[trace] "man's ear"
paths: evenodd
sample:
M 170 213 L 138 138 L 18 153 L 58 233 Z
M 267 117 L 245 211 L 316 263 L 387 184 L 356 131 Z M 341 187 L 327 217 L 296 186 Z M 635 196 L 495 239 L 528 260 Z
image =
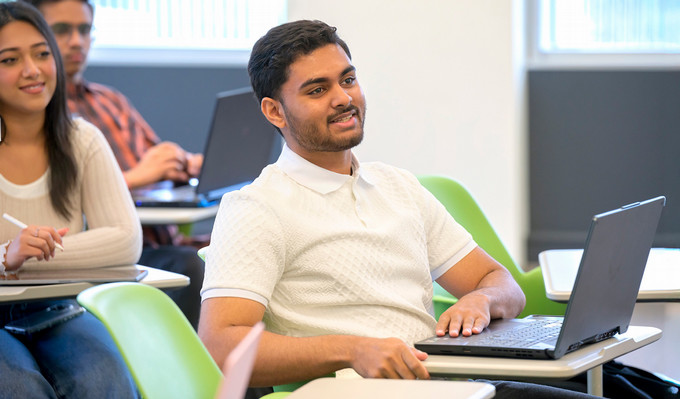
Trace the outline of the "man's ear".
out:
M 264 97 L 261 102 L 261 110 L 264 115 L 268 120 L 269 122 L 280 129 L 284 128 L 286 125 L 286 121 L 284 111 L 281 103 L 278 101 L 268 97 Z

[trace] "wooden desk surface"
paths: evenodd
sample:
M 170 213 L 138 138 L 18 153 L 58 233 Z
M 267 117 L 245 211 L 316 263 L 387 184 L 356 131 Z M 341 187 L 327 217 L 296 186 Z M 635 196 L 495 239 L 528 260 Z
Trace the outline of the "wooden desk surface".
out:
M 69 297 L 75 297 L 78 293 L 96 284 L 89 283 L 69 283 L 67 284 L 41 285 L 31 286 L 0 286 L 0 303 L 5 302 L 16 302 L 39 299 Z M 148 274 L 140 282 L 160 289 L 182 287 L 189 285 L 190 279 L 186 276 L 180 274 L 140 265 L 135 266 L 147 270 Z M 121 266 L 124 267 L 133 267 L 131 266 Z
M 647 263 L 638 295 L 638 301 L 680 301 L 680 249 L 674 248 L 652 248 Z M 563 249 L 543 251 L 539 255 L 539 263 L 542 270 L 546 292 L 546 296 L 550 299 L 561 302 L 567 302 L 571 293 L 582 255 L 583 249 Z

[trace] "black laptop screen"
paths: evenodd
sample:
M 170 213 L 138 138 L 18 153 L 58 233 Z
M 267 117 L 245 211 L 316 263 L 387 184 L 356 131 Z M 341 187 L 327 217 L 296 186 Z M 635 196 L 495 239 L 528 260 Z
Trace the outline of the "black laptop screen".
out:
M 215 196 L 210 193 L 224 191 L 225 187 L 249 183 L 257 177 L 265 166 L 275 161 L 280 152 L 282 143 L 279 134 L 263 115 L 250 88 L 219 93 L 211 128 L 204 153 L 204 161 L 197 188 L 197 193 L 205 195 L 211 199 Z

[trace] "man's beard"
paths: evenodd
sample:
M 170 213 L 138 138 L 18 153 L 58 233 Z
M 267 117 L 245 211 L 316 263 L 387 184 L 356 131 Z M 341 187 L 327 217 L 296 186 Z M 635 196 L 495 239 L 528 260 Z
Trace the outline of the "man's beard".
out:
M 306 150 L 312 152 L 339 152 L 347 150 L 357 146 L 362 142 L 364 134 L 363 128 L 364 124 L 365 108 L 362 113 L 356 106 L 351 105 L 335 115 L 331 120 L 341 114 L 353 110 L 357 111 L 354 116 L 360 124 L 360 128 L 357 134 L 344 138 L 340 139 L 332 134 L 329 128 L 326 135 L 319 134 L 318 129 L 313 124 L 304 122 L 299 120 L 290 113 L 286 111 L 288 126 L 289 124 L 291 134 L 300 146 Z M 284 112 L 286 110 L 284 105 Z

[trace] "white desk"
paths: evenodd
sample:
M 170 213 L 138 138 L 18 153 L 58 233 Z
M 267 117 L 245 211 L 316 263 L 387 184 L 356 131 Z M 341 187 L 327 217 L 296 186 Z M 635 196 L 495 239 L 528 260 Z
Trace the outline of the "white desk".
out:
M 193 223 L 213 217 L 216 215 L 219 208 L 218 204 L 209 207 L 199 208 L 167 208 L 137 207 L 136 209 L 142 225 L 182 224 L 186 224 Z
M 287 399 L 316 399 L 320 398 L 329 399 L 368 399 L 383 398 L 398 399 L 431 398 L 481 399 L 492 398 L 495 394 L 495 387 L 489 383 L 434 380 L 356 379 L 318 378 L 306 384 L 289 395 Z
M 74 297 L 82 291 L 97 284 L 92 283 L 70 283 L 66 284 L 43 285 L 25 286 L 0 286 L 0 303 L 7 302 L 20 302 L 28 300 L 51 298 Z M 162 270 L 140 265 L 137 265 L 137 267 L 147 270 L 148 274 L 140 282 L 146 284 L 162 289 L 188 286 L 190 281 L 189 277 L 180 274 Z M 132 267 L 130 266 L 121 266 L 124 267 Z
M 439 375 L 475 378 L 511 378 L 532 380 L 547 379 L 568 379 L 586 371 L 588 372 L 588 392 L 594 395 L 602 396 L 602 364 L 618 357 L 647 345 L 658 340 L 662 334 L 661 330 L 651 327 L 630 326 L 626 333 L 595 344 L 587 345 L 556 360 L 519 359 L 475 356 L 454 356 L 430 355 L 424 363 L 429 372 L 433 375 Z
M 637 301 L 680 301 L 680 249 L 658 248 L 653 248 L 650 253 L 643 277 Z M 563 250 L 549 250 L 539 253 L 539 262 L 545 283 L 546 295 L 549 299 L 561 302 L 567 302 L 570 296 L 583 252 L 583 249 L 567 249 Z

